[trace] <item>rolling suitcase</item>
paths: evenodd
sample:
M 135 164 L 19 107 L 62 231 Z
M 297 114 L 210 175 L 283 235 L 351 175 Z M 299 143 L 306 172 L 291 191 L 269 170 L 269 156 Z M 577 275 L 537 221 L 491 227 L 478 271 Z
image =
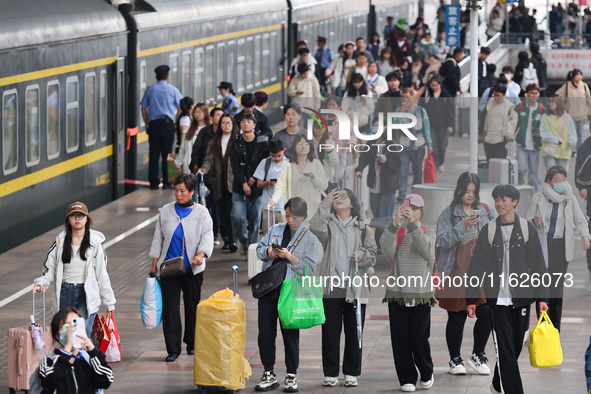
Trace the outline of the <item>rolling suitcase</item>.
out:
M 232 268 L 233 274 L 233 291 L 228 289 L 221 290 L 199 303 L 197 310 L 195 334 L 194 381 L 200 393 L 212 391 L 228 391 L 233 392 L 245 388 L 245 380 L 251 376 L 251 366 L 244 357 L 246 337 L 246 316 L 245 305 L 238 295 L 238 281 L 237 276 L 238 268 L 235 264 Z
M 516 185 L 518 182 L 518 167 L 517 160 L 508 158 L 506 159 L 489 159 L 488 183 L 497 184 L 507 184 Z
M 263 262 L 257 256 L 256 249 L 258 244 L 252 244 L 249 245 L 247 257 L 248 263 L 248 277 L 249 281 L 257 274 L 262 271 L 262 266 Z M 269 228 L 276 224 L 275 221 L 275 217 L 274 213 L 270 211 L 267 217 L 267 224 L 268 228 Z
M 29 381 L 31 374 L 35 371 L 39 364 L 43 354 L 38 354 L 34 345 L 32 335 L 29 329 L 30 325 L 8 329 L 8 386 L 11 393 L 18 391 L 24 391 L 29 390 Z M 43 339 L 45 343 L 45 354 L 52 353 L 54 349 L 53 344 L 53 340 L 50 329 L 46 324 L 46 315 L 45 294 L 43 291 L 43 325 L 40 325 Z M 35 295 L 33 292 L 33 317 L 35 313 Z

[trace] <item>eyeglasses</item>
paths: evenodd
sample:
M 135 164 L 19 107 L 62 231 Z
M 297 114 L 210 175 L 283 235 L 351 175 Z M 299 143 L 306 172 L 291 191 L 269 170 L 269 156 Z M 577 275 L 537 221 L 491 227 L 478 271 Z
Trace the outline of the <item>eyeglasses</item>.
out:
M 298 142 L 296 145 L 300 147 L 303 146 L 309 147 L 308 146 L 311 144 L 308 142 Z
M 349 197 L 347 193 L 344 193 L 336 195 L 334 197 L 335 200 L 344 200 L 348 198 Z
M 86 215 L 85 214 L 76 212 L 77 213 L 73 213 L 68 216 L 71 218 L 75 218 L 77 219 L 86 217 Z
M 232 122 L 228 121 L 229 122 L 221 122 L 221 125 L 228 126 L 228 125 L 232 125 Z

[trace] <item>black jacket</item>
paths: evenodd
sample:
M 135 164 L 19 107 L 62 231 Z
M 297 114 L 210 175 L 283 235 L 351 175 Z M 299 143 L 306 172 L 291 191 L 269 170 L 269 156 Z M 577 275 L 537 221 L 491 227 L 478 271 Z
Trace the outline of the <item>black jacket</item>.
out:
M 111 385 L 114 379 L 113 371 L 106 363 L 105 355 L 99 350 L 95 348 L 87 353 L 90 358 L 90 363 L 86 361 L 83 357 L 75 360 L 71 365 L 69 361 L 71 357 L 64 354 L 57 348 L 54 352 L 54 358 L 46 357 L 42 359 L 37 373 L 40 379 L 43 389 L 43 393 L 53 393 L 56 389 L 58 394 L 83 393 L 93 393 L 98 389 L 108 389 Z
M 215 137 L 212 124 L 210 124 L 201 129 L 192 147 L 191 162 L 189 167 L 191 171 L 195 171 L 195 165 L 197 169 L 202 167 L 204 159 L 205 159 L 209 142 Z
M 255 139 L 256 143 L 252 159 L 249 159 L 245 141 L 242 134 L 236 139 L 232 145 L 230 153 L 230 162 L 233 174 L 233 192 L 244 195 L 243 186 L 253 175 L 257 167 L 261 161 L 269 156 L 268 141 L 268 137 L 255 132 Z M 256 181 L 251 187 L 251 196 L 256 197 L 262 195 L 262 189 L 256 188 Z
M 429 118 L 431 127 L 441 128 L 444 127 L 452 127 L 455 123 L 455 111 L 454 100 L 446 89 L 442 87 L 442 92 L 438 98 L 433 97 L 431 88 L 427 86 L 420 100 L 419 105 L 425 108 L 426 111 Z M 424 97 L 429 94 L 428 98 Z
M 531 56 L 530 61 L 533 65 L 536 70 L 539 85 L 542 90 L 548 88 L 547 73 L 547 64 L 543 57 L 540 53 L 536 53 Z
M 386 193 L 391 193 L 397 191 L 399 184 L 399 178 L 401 162 L 400 159 L 400 154 L 396 152 L 390 152 L 386 149 L 384 153 L 386 156 L 386 163 L 377 163 L 380 168 L 381 184 L 381 192 Z M 376 171 L 374 163 L 376 162 L 377 151 L 377 147 L 373 146 L 372 145 L 369 151 L 361 153 L 359 160 L 359 164 L 355 170 L 356 171 L 362 172 L 365 167 L 369 165 L 367 180 L 367 186 L 373 189 L 376 179 Z
M 509 264 L 510 276 L 518 286 L 514 286 L 509 282 L 514 307 L 519 308 L 527 306 L 536 301 L 546 301 L 547 295 L 547 289 L 541 286 L 535 286 L 525 280 L 531 280 L 533 274 L 537 274 L 539 281 L 547 271 L 536 227 L 532 223 L 528 222 L 529 235 L 528 242 L 525 242 L 518 215 L 516 214 L 510 241 L 510 260 Z M 504 252 L 500 216 L 496 220 L 496 230 L 491 248 L 489 245 L 488 234 L 489 225 L 484 226 L 480 232 L 467 275 L 466 301 L 469 306 L 475 304 L 480 297 L 480 287 L 476 283 L 476 278 L 483 282 L 484 293 L 488 304 L 492 306 L 496 305 L 500 286 L 500 279 L 502 271 Z
M 254 109 L 254 115 L 256 119 L 255 131 L 259 132 L 259 134 L 265 135 L 270 139 L 273 137 L 271 129 L 269 125 L 268 119 L 266 115 L 260 110 Z M 240 128 L 240 122 L 244 114 L 244 109 L 233 117 Z
M 586 181 L 591 180 L 591 162 L 588 162 L 583 168 L 583 165 L 588 157 L 591 156 L 591 137 L 588 137 L 580 146 L 577 151 L 576 159 L 575 176 L 575 183 L 578 190 L 587 189 L 587 196 L 586 200 L 591 202 L 591 187 L 582 185 L 579 183 L 579 179 L 582 179 Z M 587 203 L 587 215 L 591 210 L 591 203 Z M 579 175 L 581 169 L 583 170 Z
M 455 97 L 460 88 L 461 71 L 456 61 L 452 56 L 444 61 L 439 71 L 440 76 L 445 79 L 443 81 L 443 86 L 449 93 L 451 97 Z

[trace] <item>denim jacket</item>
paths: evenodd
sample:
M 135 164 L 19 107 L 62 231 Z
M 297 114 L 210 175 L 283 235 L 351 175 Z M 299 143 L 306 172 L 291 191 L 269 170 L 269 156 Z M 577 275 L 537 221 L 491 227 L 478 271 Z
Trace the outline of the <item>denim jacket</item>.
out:
M 304 264 L 305 266 L 307 275 L 314 275 L 317 264 L 322 258 L 322 251 L 319 246 L 319 242 L 315 235 L 306 228 L 306 232 L 294 250 L 292 245 L 306 226 L 302 224 L 293 235 L 287 247 L 294 256 L 300 259 L 300 263 L 296 266 L 289 264 L 290 269 L 287 270 L 285 280 L 292 279 L 292 270 L 296 271 L 300 276 L 304 275 Z M 265 270 L 272 265 L 273 259 L 267 255 L 267 249 L 273 243 L 281 245 L 283 234 L 286 224 L 276 224 L 269 229 L 267 233 L 259 242 L 257 246 L 257 257 L 263 261 L 262 270 Z
M 452 267 L 454 257 L 457 246 L 464 238 L 466 228 L 462 225 L 462 204 L 455 205 L 453 216 L 453 226 L 452 224 L 451 209 L 449 206 L 444 209 L 437 221 L 437 244 L 440 248 L 438 263 L 438 268 L 442 274 L 448 275 Z M 483 203 L 478 205 L 481 212 L 481 219 L 478 223 L 478 230 L 481 231 L 486 224 L 497 216 L 496 212 L 493 207 L 487 205 L 488 211 L 483 207 Z

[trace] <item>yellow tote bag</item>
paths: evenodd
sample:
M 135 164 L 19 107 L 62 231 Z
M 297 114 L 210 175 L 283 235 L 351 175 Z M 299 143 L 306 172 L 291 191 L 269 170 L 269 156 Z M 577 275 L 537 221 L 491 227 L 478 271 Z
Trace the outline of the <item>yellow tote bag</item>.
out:
M 548 368 L 561 365 L 563 360 L 563 356 L 560 342 L 559 331 L 553 325 L 545 311 L 543 311 L 535 328 L 530 331 L 530 343 L 528 347 L 530 358 L 531 367 L 542 368 Z

